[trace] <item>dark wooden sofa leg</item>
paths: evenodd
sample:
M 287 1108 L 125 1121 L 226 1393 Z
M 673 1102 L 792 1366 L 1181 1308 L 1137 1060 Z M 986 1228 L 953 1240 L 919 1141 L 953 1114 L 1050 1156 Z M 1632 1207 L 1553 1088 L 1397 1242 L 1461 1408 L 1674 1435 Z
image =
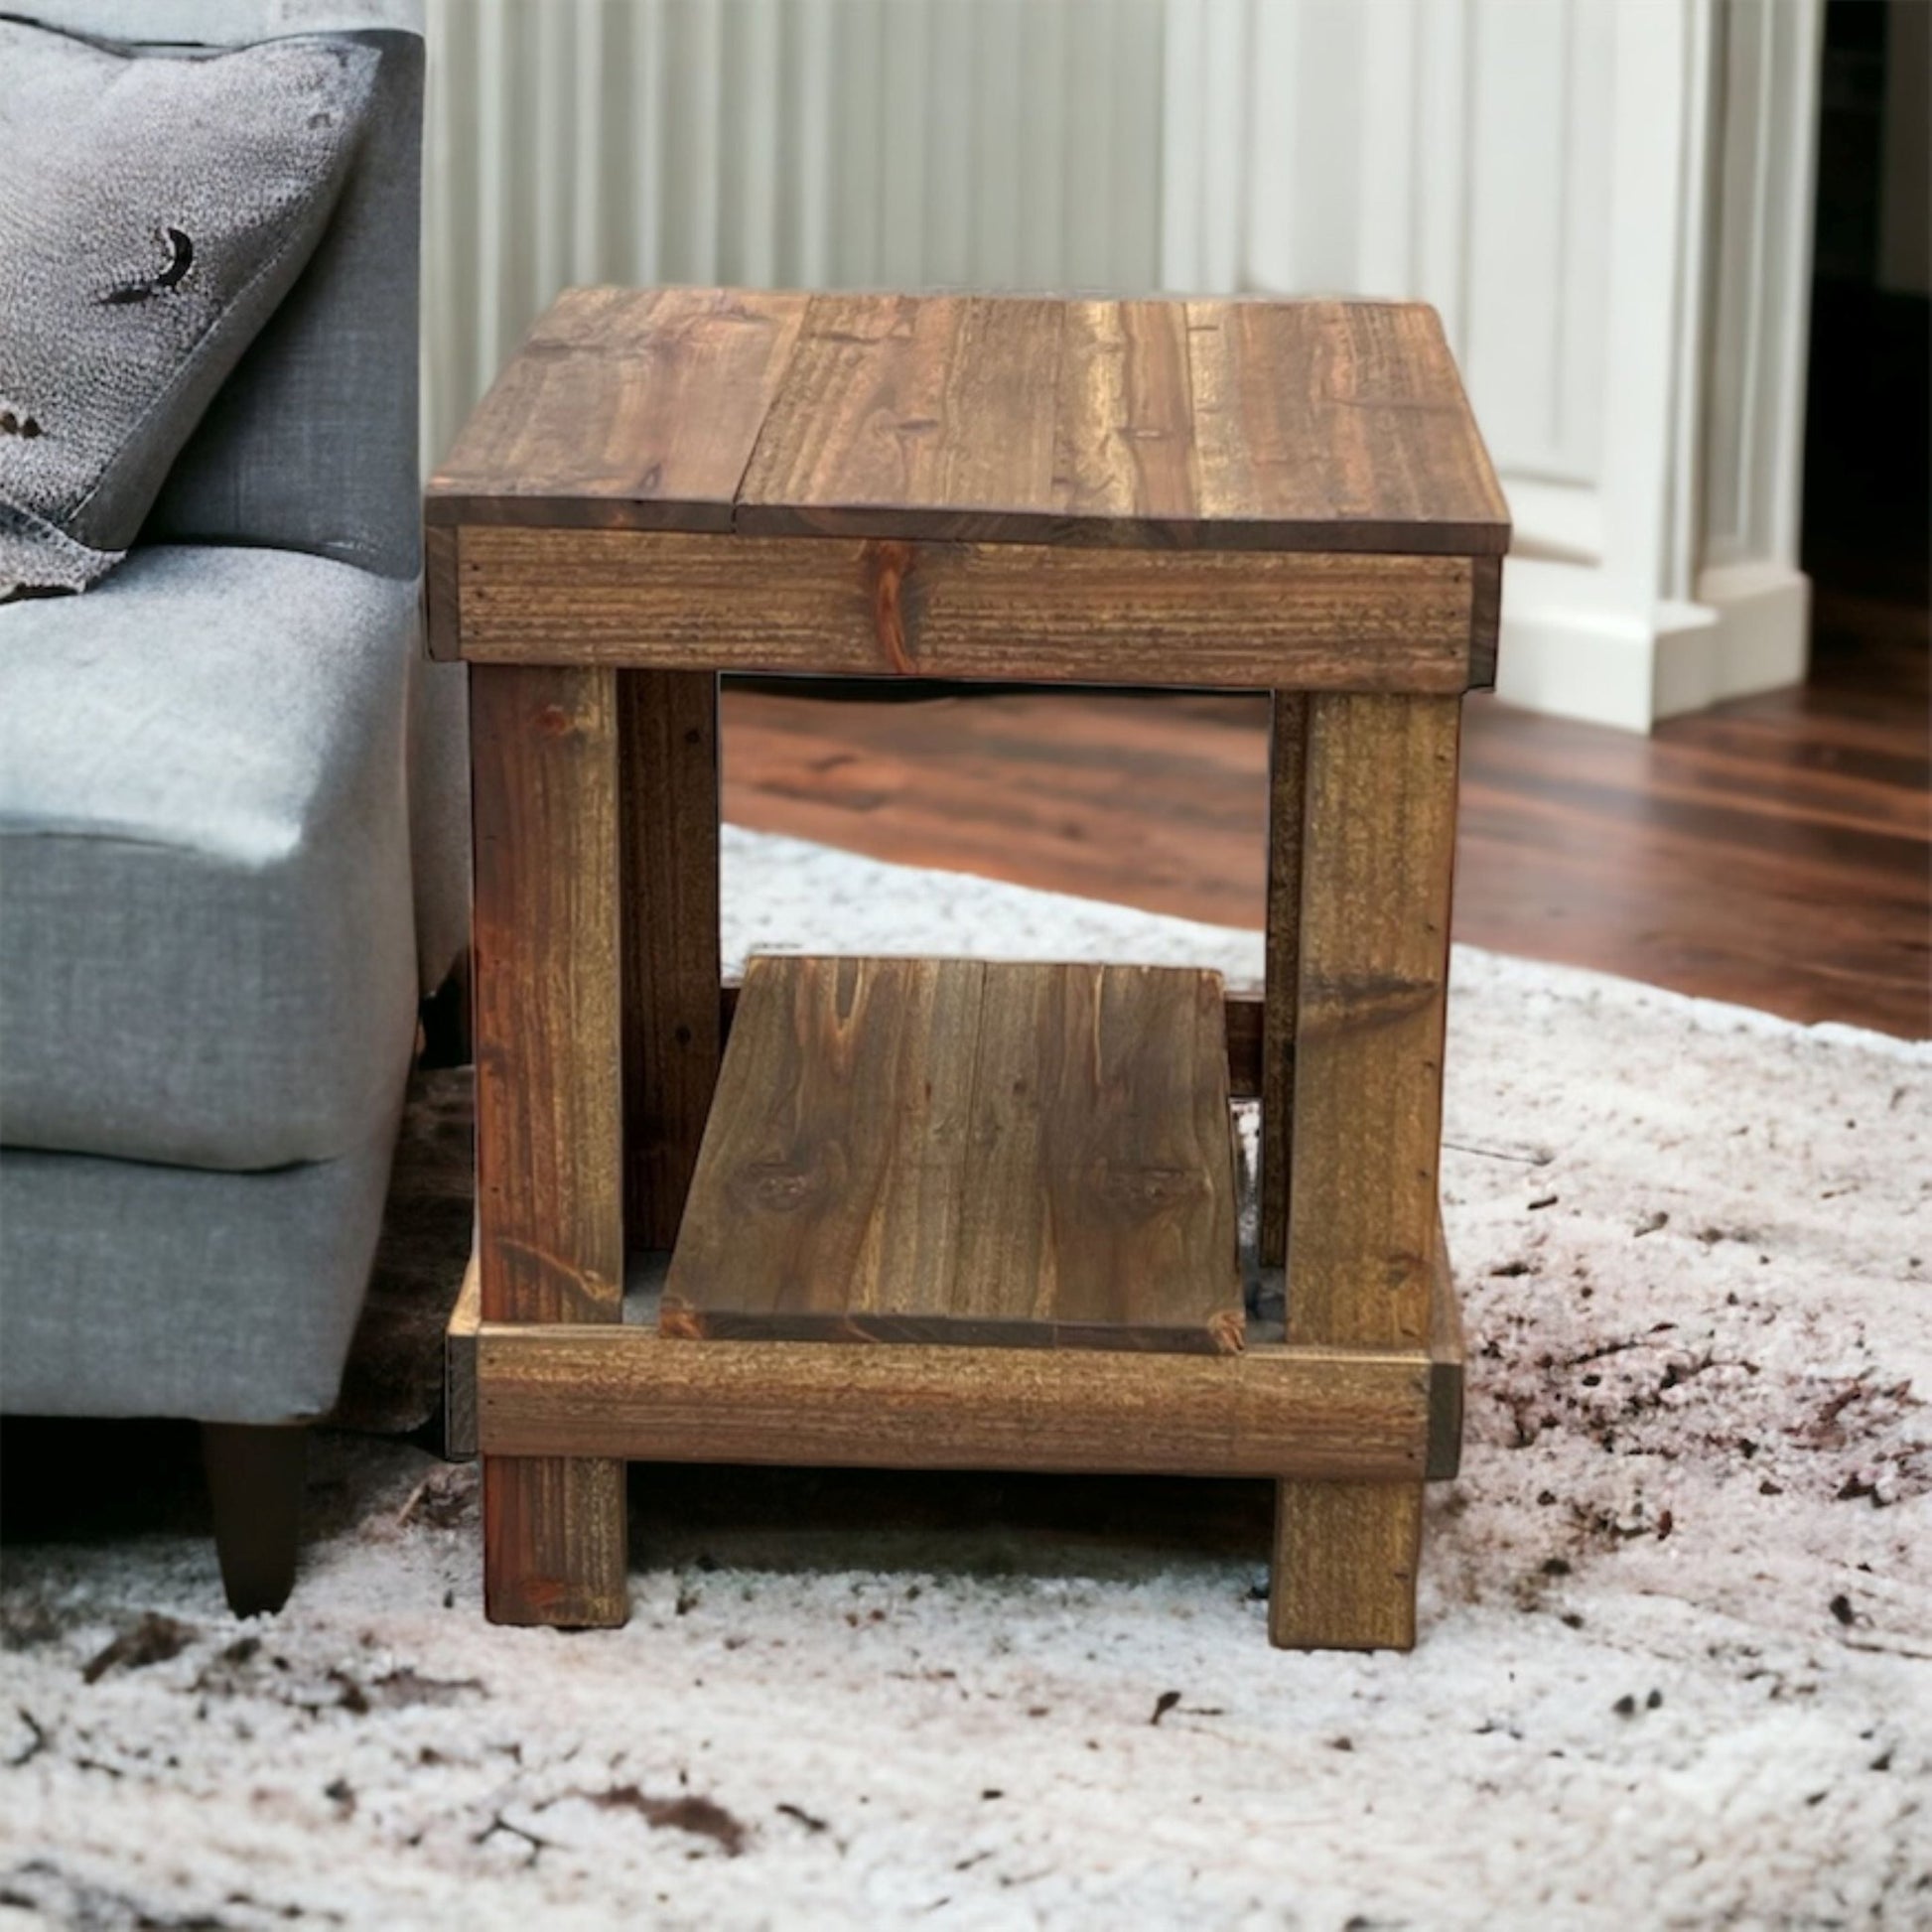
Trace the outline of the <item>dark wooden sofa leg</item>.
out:
M 421 1038 L 420 1065 L 425 1068 L 459 1067 L 472 1062 L 471 1002 L 472 998 L 470 952 L 466 947 L 441 987 L 422 1003 L 420 1011 Z
M 307 1426 L 233 1425 L 206 1423 L 202 1427 L 204 1464 L 211 1498 L 217 1554 L 228 1604 L 238 1617 L 281 1609 L 292 1588 L 296 1568 L 308 1439 Z

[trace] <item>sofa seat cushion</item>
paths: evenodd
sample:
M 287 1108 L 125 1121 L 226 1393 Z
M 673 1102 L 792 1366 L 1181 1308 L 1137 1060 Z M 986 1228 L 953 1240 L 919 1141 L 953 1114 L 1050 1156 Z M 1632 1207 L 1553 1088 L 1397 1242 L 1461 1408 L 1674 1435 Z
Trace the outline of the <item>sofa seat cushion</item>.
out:
M 84 598 L 34 599 L 0 608 L 0 1143 L 211 1169 L 260 1170 L 342 1157 L 364 1145 L 391 1105 L 413 1041 L 416 983 L 406 783 L 407 712 L 415 639 L 415 588 L 329 560 L 274 550 L 161 546 L 137 549 L 120 571 Z

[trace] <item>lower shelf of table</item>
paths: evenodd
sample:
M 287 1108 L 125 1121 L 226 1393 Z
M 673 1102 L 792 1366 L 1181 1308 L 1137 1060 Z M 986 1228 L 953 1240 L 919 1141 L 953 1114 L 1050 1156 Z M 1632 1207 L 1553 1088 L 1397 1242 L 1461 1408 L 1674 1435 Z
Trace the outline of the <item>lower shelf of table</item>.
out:
M 1245 1329 L 1222 979 L 1208 970 L 1129 964 L 995 962 L 964 958 L 758 955 L 750 959 L 665 1280 L 659 1326 L 668 1339 L 1238 1353 Z
M 449 1329 L 445 1362 L 448 1452 L 519 1456 L 601 1456 L 649 1461 L 1371 1480 L 1443 1479 L 1456 1472 L 1461 1428 L 1463 1352 L 1456 1299 L 1446 1257 L 1438 1268 L 1435 1316 L 1428 1350 L 1337 1349 L 1288 1343 L 1253 1322 L 1241 1353 L 1216 1355 L 826 1342 L 678 1340 L 656 1332 L 665 1256 L 633 1258 L 622 1322 L 591 1324 L 483 1323 L 474 1259 Z

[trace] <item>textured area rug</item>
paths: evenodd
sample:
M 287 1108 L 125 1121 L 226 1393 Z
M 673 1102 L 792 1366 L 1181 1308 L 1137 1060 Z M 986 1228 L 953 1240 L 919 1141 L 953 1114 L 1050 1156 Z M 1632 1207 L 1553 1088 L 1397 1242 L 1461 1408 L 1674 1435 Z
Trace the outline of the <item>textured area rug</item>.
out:
M 624 1631 L 576 1636 L 490 1629 L 480 1617 L 476 1475 L 395 1441 L 325 1435 L 311 1487 L 315 1532 L 290 1608 L 246 1627 L 228 1619 L 192 1510 L 157 1497 L 102 1529 L 59 1525 L 7 1549 L 0 1618 L 0 1923 L 514 1925 L 1924 1926 L 1932 1923 L 1932 1050 L 1465 951 L 1455 958 L 1444 1186 L 1473 1353 L 1464 1474 L 1431 1494 L 1420 1648 L 1411 1656 L 1294 1656 L 1265 1646 L 1266 1487 L 633 1470 L 633 1619 Z M 1259 938 L 737 834 L 728 853 L 735 943 L 1195 960 L 1253 979 Z

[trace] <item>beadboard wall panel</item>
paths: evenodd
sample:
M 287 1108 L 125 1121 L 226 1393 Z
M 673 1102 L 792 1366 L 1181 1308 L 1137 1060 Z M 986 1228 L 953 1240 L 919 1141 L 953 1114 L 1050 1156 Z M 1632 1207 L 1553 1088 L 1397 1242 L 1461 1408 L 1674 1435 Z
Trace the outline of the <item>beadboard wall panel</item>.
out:
M 1160 285 L 1164 0 L 431 0 L 426 204 L 425 458 L 441 453 L 495 370 L 561 286 L 601 281 L 842 287 L 958 285 L 1145 290 Z
M 835 288 L 891 285 L 1422 297 L 1440 308 L 1512 505 L 1518 537 L 1504 601 L 1503 690 L 1514 701 L 1631 727 L 1801 674 L 1809 605 L 1796 557 L 1820 0 L 432 0 L 426 241 L 425 459 L 438 453 L 535 316 L 568 283 L 687 281 Z

